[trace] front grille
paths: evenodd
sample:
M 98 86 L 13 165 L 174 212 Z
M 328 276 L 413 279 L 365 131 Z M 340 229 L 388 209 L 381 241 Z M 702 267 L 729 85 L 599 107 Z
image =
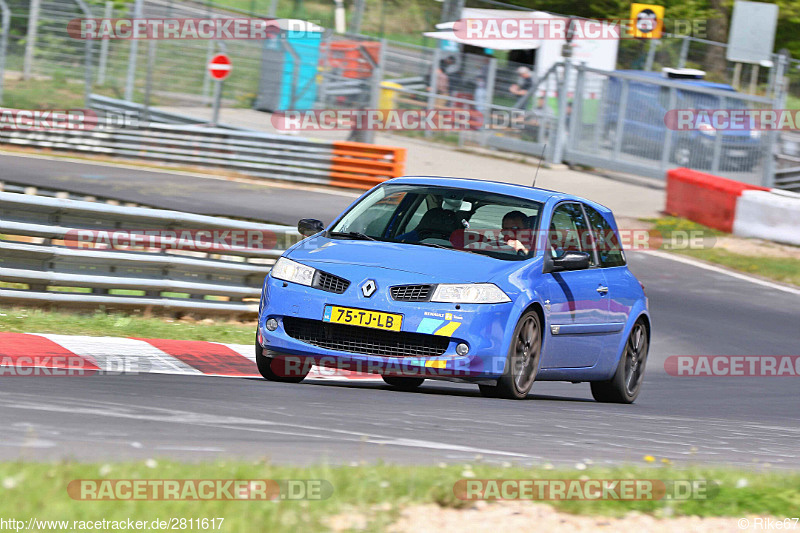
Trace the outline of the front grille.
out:
M 433 285 L 406 285 L 400 286 L 391 287 L 390 291 L 392 299 L 400 301 L 412 301 L 416 302 L 421 301 L 428 301 L 431 296 Z
M 326 272 L 318 271 L 315 275 L 312 283 L 312 287 L 337 294 L 342 294 L 349 286 L 350 282 L 345 279 Z
M 398 357 L 430 357 L 443 355 L 449 344 L 449 338 L 445 337 L 418 333 L 385 331 L 362 327 L 327 323 L 321 321 L 291 317 L 284 317 L 283 321 L 284 329 L 289 336 L 306 343 L 327 349 L 367 355 Z

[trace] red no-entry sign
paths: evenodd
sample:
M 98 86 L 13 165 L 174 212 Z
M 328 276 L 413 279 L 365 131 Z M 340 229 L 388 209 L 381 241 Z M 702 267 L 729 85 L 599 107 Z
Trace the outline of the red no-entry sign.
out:
M 232 67 L 230 58 L 225 54 L 218 54 L 213 57 L 208 65 L 209 72 L 214 79 L 221 80 L 225 79 L 230 73 Z

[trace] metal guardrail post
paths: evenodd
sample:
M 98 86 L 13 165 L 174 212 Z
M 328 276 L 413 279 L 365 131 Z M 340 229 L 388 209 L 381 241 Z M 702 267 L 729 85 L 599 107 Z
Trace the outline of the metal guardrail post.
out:
M 5 0 L 0 0 L 0 9 L 2 12 L 2 34 L 0 37 L 0 105 L 2 105 L 3 99 L 4 75 L 8 40 L 8 35 L 10 24 L 10 11 Z
M 93 78 L 92 73 L 92 39 L 85 39 L 85 74 L 84 78 L 85 84 L 84 92 L 85 106 L 89 107 L 92 91 L 92 82 Z M 93 18 L 93 13 L 84 0 L 75 0 L 75 2 L 82 11 L 86 18 Z

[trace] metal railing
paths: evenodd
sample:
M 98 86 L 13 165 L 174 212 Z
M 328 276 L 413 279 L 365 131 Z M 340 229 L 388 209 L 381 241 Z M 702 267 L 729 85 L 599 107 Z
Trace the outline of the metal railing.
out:
M 167 210 L 121 206 L 4 192 L 0 192 L 0 283 L 0 303 L 45 303 L 63 306 L 122 308 L 155 308 L 216 314 L 251 315 L 256 312 L 263 279 L 276 259 L 300 237 L 296 230 L 287 226 L 255 223 Z M 167 241 L 145 240 L 121 248 L 107 245 L 112 241 L 80 238 L 81 230 L 86 234 L 128 235 L 137 234 L 163 236 L 173 232 L 178 237 L 191 238 L 198 231 L 215 232 L 213 245 L 208 248 L 167 246 Z M 258 235 L 258 240 L 241 235 Z M 252 246 L 257 241 L 264 245 Z
M 344 187 L 366 190 L 380 182 L 403 174 L 405 159 L 405 149 L 339 141 L 318 141 L 295 136 L 271 134 L 246 130 L 236 130 L 179 124 L 163 124 L 149 123 L 140 128 L 120 128 L 45 130 L 24 130 L 0 129 L 0 144 L 16 145 L 130 158 L 182 166 L 209 167 L 226 169 L 247 176 Z

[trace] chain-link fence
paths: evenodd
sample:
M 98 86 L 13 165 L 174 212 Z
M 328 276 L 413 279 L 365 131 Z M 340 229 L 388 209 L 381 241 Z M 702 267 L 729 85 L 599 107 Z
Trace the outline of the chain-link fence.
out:
M 527 83 L 519 68 L 532 66 L 511 60 L 512 54 L 437 41 L 435 48 L 355 34 L 338 34 L 322 27 L 315 35 L 297 39 L 282 35 L 264 40 L 144 40 L 79 40 L 67 32 L 69 21 L 79 18 L 204 18 L 249 16 L 272 8 L 273 2 L 253 2 L 242 10 L 224 9 L 211 2 L 179 2 L 171 0 L 144 0 L 122 3 L 99 0 L 87 4 L 82 0 L 0 0 L 8 6 L 9 24 L 2 36 L 6 41 L 5 68 L 15 79 L 50 80 L 54 97 L 49 100 L 32 89 L 30 96 L 48 103 L 81 101 L 89 91 L 146 105 L 186 108 L 185 114 L 211 105 L 215 86 L 206 66 L 213 55 L 225 51 L 234 65 L 222 88 L 222 106 L 275 112 L 290 109 L 468 109 L 481 118 L 460 131 L 417 131 L 406 133 L 455 143 L 480 145 L 578 163 L 627 169 L 644 174 L 661 174 L 672 164 L 706 169 L 746 181 L 770 182 L 774 147 L 800 156 L 800 145 L 792 135 L 752 134 L 749 139 L 733 139 L 731 135 L 670 134 L 660 125 L 674 95 L 678 105 L 691 106 L 699 103 L 682 91 L 668 95 L 657 78 L 664 66 L 705 69 L 707 81 L 729 84 L 739 91 L 711 103 L 761 109 L 772 104 L 796 108 L 800 102 L 800 61 L 791 61 L 780 81 L 773 66 L 738 65 L 725 60 L 725 45 L 695 38 L 666 36 L 660 40 L 620 40 L 617 57 L 617 71 L 599 73 L 574 64 L 571 77 L 566 73 L 563 60 Z M 274 3 L 278 16 L 310 16 L 323 27 L 334 25 L 333 7 L 315 3 L 301 13 L 287 11 L 286 2 Z M 651 87 L 642 92 L 624 76 L 653 74 L 646 82 Z M 640 134 L 637 129 L 649 121 L 651 135 Z M 630 100 L 621 99 L 626 86 Z M 370 140 L 367 133 L 356 140 Z

